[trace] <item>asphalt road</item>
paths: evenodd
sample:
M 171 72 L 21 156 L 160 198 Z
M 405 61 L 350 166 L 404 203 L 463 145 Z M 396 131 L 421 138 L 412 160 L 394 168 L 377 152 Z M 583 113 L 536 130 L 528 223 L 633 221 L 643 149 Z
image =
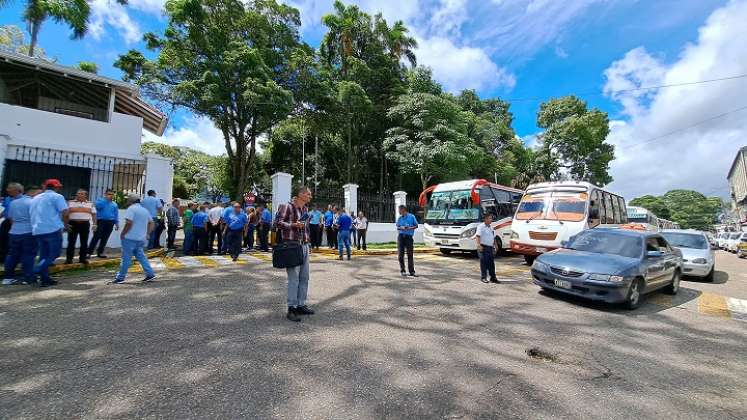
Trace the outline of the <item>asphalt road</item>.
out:
M 679 296 L 652 295 L 640 309 L 631 311 L 541 293 L 529 281 L 527 269 L 519 258 L 501 258 L 497 271 L 509 283 L 487 286 L 477 280 L 477 259 L 419 255 L 416 266 L 421 278 L 401 279 L 395 257 L 363 257 L 344 263 L 321 257 L 312 262 L 311 304 L 319 313 L 297 324 L 284 320 L 285 276 L 265 261 L 251 259 L 246 265 L 165 269 L 154 284 L 140 284 L 134 274 L 125 285 L 105 285 L 113 274 L 102 271 L 63 277 L 59 287 L 43 290 L 16 286 L 0 289 L 0 415 L 3 419 L 200 418 L 297 418 L 340 419 L 433 418 L 742 419 L 747 418 L 747 322 L 709 310 L 705 295 L 747 298 L 747 261 L 722 253 L 716 285 L 686 281 Z

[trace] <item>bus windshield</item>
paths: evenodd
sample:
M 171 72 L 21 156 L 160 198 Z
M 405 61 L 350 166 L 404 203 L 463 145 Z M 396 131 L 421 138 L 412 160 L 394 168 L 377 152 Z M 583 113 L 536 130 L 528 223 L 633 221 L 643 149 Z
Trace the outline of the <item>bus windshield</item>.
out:
M 426 211 L 425 218 L 427 222 L 435 223 L 454 222 L 468 222 L 479 221 L 479 207 L 475 206 L 472 201 L 470 190 L 435 192 L 431 195 Z
M 588 195 L 584 193 L 549 192 L 550 193 L 528 194 L 523 197 L 516 214 L 516 220 L 532 220 L 537 219 L 575 222 L 584 221 L 588 199 Z

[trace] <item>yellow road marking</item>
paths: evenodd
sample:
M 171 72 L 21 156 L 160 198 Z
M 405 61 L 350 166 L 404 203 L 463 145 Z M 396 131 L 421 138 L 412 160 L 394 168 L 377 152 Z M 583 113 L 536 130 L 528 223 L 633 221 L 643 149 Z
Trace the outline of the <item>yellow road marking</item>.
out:
M 250 254 L 250 256 L 261 260 L 264 261 L 270 261 L 272 260 L 272 256 L 264 253 L 255 252 L 257 253 Z
M 239 265 L 243 265 L 248 263 L 247 261 L 240 258 L 235 261 L 233 261 L 234 263 Z M 229 255 L 224 255 L 223 257 L 228 260 L 230 260 L 233 258 Z
M 207 267 L 217 267 L 218 263 L 207 257 L 203 256 L 195 256 L 194 258 Z
M 162 258 L 162 260 L 165 266 L 169 269 L 179 269 L 184 268 L 184 264 L 181 263 L 178 259 L 174 258 Z
M 730 313 L 728 309 L 727 302 L 725 297 L 714 293 L 707 292 L 703 292 L 698 299 L 698 311 L 703 314 L 720 317 L 728 318 L 730 317 Z
M 143 273 L 143 269 L 142 268 L 138 262 L 134 261 L 132 265 L 129 267 L 128 272 L 129 273 Z

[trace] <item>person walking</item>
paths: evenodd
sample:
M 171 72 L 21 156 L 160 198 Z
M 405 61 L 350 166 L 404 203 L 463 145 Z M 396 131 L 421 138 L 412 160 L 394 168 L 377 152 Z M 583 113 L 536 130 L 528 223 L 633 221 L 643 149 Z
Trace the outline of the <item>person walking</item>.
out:
M 246 233 L 248 223 L 248 219 L 244 210 L 243 212 L 240 203 L 234 203 L 232 210 L 225 219 L 225 241 L 228 246 L 229 253 L 233 261 L 237 261 L 239 255 L 241 251 L 242 240 Z
M 68 212 L 67 202 L 59 192 L 64 187 L 58 179 L 47 179 L 43 185 L 44 191 L 33 198 L 30 207 L 30 216 L 33 236 L 36 242 L 39 255 L 39 259 L 34 268 L 34 274 L 39 276 L 39 287 L 48 287 L 58 283 L 49 277 L 49 267 L 53 265 L 56 259 L 60 255 L 62 244 L 62 232 L 67 224 Z
M 98 199 L 95 203 L 97 226 L 93 232 L 93 236 L 88 247 L 88 255 L 94 255 L 94 250 L 97 258 L 108 258 L 104 253 L 108 240 L 113 230 L 119 230 L 119 210 L 118 206 L 114 201 L 114 191 L 108 188 L 105 193 L 104 197 Z
M 201 205 L 197 213 L 192 217 L 193 237 L 195 251 L 194 255 L 204 255 L 208 250 L 207 246 L 208 228 L 208 224 L 207 205 Z
M 396 225 L 398 232 L 398 254 L 401 276 L 407 276 L 408 272 L 411 277 L 418 277 L 415 273 L 413 257 L 414 247 L 414 233 L 418 226 L 415 216 L 408 212 L 406 206 L 400 205 L 398 209 L 400 215 L 396 221 Z M 408 271 L 405 271 L 405 252 L 407 255 L 408 263 L 407 265 Z
M 335 249 L 337 247 L 333 240 L 333 232 L 334 234 L 333 223 L 334 219 L 333 206 L 328 204 L 328 208 L 324 215 L 324 223 L 327 242 L 327 246 L 331 249 Z
M 87 264 L 88 239 L 91 229 L 96 230 L 97 226 L 96 208 L 88 199 L 88 192 L 84 189 L 79 189 L 76 193 L 76 199 L 68 201 L 69 214 L 68 217 L 68 226 L 66 264 L 71 264 L 73 261 L 76 243 L 80 236 L 79 262 L 83 264 Z
M 356 246 L 357 250 L 361 250 L 361 246 L 364 251 L 367 250 L 366 237 L 368 225 L 368 221 L 363 212 L 361 210 L 354 222 L 355 229 L 357 230 L 357 239 Z
M 181 222 L 181 217 L 179 213 L 180 203 L 179 199 L 174 199 L 169 207 L 166 212 L 167 232 L 167 250 L 175 250 L 175 240 L 176 234 Z
M 494 253 L 494 246 L 496 234 L 494 228 L 490 226 L 493 220 L 491 213 L 486 212 L 483 219 L 484 223 L 481 223 L 477 228 L 475 240 L 477 241 L 478 252 L 480 259 L 481 282 L 486 283 L 491 282 L 500 283 L 496 276 L 495 270 Z M 487 275 L 491 278 L 488 280 Z
M 308 291 L 310 270 L 309 262 L 310 250 L 310 237 L 308 224 L 304 221 L 308 219 L 307 206 L 313 195 L 308 187 L 302 186 L 297 193 L 289 203 L 280 205 L 277 212 L 277 225 L 279 229 L 279 241 L 296 241 L 301 244 L 303 256 L 302 265 L 286 268 L 288 283 L 287 305 L 288 309 L 286 316 L 288 320 L 295 322 L 301 321 L 300 315 L 314 315 L 314 311 L 306 305 Z
M 246 210 L 247 218 L 248 220 L 246 232 L 244 238 L 244 245 L 248 253 L 254 251 L 254 237 L 257 224 L 257 218 L 256 209 L 253 207 L 248 207 Z
M 208 238 L 207 242 L 208 254 L 218 253 L 222 253 L 223 245 L 223 232 L 221 224 L 221 220 L 224 211 L 223 207 L 214 202 L 208 212 Z M 217 252 L 213 245 L 217 236 Z
M 153 190 L 147 190 L 147 196 L 143 198 L 140 205 L 146 209 L 150 214 L 155 226 L 159 221 L 159 213 L 162 211 L 163 207 L 162 201 L 156 196 L 156 192 Z M 151 233 L 149 230 L 148 249 L 152 249 L 156 247 L 157 240 L 156 237 L 156 231 L 154 228 Z
M 260 245 L 260 250 L 264 252 L 269 252 L 269 247 L 268 238 L 272 223 L 272 215 L 270 211 L 264 206 L 260 205 L 258 208 L 259 223 L 258 228 L 258 233 Z
M 182 250 L 184 255 L 193 255 L 195 247 L 194 244 L 194 234 L 193 230 L 192 219 L 194 215 L 195 203 L 189 203 L 182 216 L 182 223 L 184 235 Z
M 321 212 L 315 204 L 312 211 L 309 214 L 309 222 L 311 246 L 312 249 L 318 249 L 321 244 L 321 240 L 323 224 L 322 220 L 323 216 Z
M 9 231 L 8 252 L 4 264 L 4 274 L 3 285 L 24 284 L 36 283 L 33 272 L 37 248 L 36 242 L 32 234 L 30 215 L 31 198 L 24 194 L 24 187 L 18 183 L 9 183 L 7 189 L 8 195 L 13 198 L 3 212 L 10 225 Z M 20 261 L 23 275 L 21 280 L 15 280 L 15 268 Z
M 351 261 L 351 233 L 353 221 L 351 217 L 346 212 L 344 208 L 342 208 L 338 217 L 336 225 L 339 256 L 339 260 L 343 260 L 343 247 L 346 249 L 347 259 Z
M 125 213 L 125 225 L 120 234 L 122 249 L 120 268 L 111 284 L 119 284 L 124 282 L 129 268 L 132 262 L 132 256 L 136 258 L 145 273 L 145 278 L 141 281 L 148 282 L 153 281 L 156 277 L 155 273 L 150 265 L 145 252 L 146 243 L 153 229 L 155 229 L 155 221 L 153 220 L 152 213 L 141 205 L 141 201 L 138 195 L 130 194 L 127 200 L 129 205 Z

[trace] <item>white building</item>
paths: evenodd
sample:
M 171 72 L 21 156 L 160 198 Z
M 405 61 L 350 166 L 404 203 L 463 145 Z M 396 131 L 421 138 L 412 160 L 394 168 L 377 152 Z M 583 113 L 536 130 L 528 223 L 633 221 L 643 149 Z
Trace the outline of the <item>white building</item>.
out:
M 744 223 L 747 218 L 747 146 L 743 146 L 737 153 L 728 174 L 727 178 L 729 182 L 731 195 L 733 202 L 734 209 L 739 218 L 739 221 Z

